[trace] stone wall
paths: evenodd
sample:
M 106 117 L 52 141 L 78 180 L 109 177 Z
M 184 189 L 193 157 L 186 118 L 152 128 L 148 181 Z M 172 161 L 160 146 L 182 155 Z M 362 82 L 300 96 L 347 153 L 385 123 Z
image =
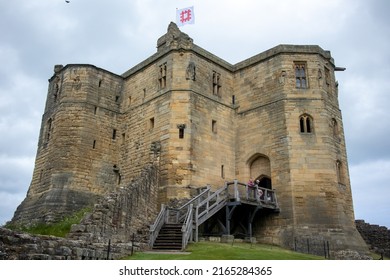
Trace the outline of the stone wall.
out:
M 0 260 L 85 260 L 119 259 L 124 256 L 131 254 L 131 244 L 127 243 L 119 243 L 110 245 L 110 249 L 108 243 L 89 243 L 82 241 L 60 238 L 49 236 L 33 235 L 12 231 L 4 228 L 0 228 Z
M 370 249 L 374 251 L 379 254 L 382 254 L 387 257 L 390 257 L 390 230 L 384 226 L 374 225 L 367 223 L 363 220 L 356 220 L 355 222 L 357 230 L 358 230 L 365 241 L 370 247 Z
M 114 243 L 125 243 L 131 241 L 133 233 L 137 235 L 139 239 L 146 243 L 149 237 L 149 225 L 153 223 L 158 213 L 157 199 L 158 171 L 156 165 L 150 165 L 143 170 L 140 177 L 133 181 L 129 186 L 120 188 L 119 190 L 111 193 L 104 197 L 100 202 L 96 204 L 93 211 L 84 217 L 80 224 L 73 225 L 68 237 L 71 239 L 83 241 L 90 243 L 108 243 L 109 240 Z
M 117 259 L 131 254 L 132 246 L 136 245 L 137 250 L 147 246 L 149 237 L 149 225 L 153 223 L 158 212 L 157 205 L 157 197 L 159 176 L 157 164 L 150 164 L 142 170 L 141 175 L 135 179 L 128 185 L 103 197 L 96 203 L 92 212 L 87 214 L 79 224 L 73 225 L 67 238 L 61 238 L 50 236 L 32 235 L 0 228 L 0 259 L 41 259 L 45 260 L 60 259 Z M 133 245 L 133 241 L 138 242 Z

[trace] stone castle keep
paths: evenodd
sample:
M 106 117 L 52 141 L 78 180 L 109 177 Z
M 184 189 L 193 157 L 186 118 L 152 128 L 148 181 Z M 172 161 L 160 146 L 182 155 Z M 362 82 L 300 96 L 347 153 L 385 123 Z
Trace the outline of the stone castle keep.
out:
M 157 214 L 161 204 L 168 204 L 173 200 L 189 199 L 196 190 L 209 184 L 214 191 L 229 181 L 247 182 L 249 178 L 258 179 L 261 186 L 275 191 L 280 209 L 278 213 L 257 214 L 254 220 L 254 236 L 261 241 L 292 247 L 294 240 L 303 240 L 308 237 L 330 240 L 342 247 L 365 250 L 365 243 L 355 228 L 352 198 L 341 111 L 338 102 L 338 89 L 334 71 L 345 70 L 336 66 L 330 52 L 313 45 L 280 45 L 233 65 L 219 58 L 193 43 L 192 39 L 171 23 L 166 34 L 158 39 L 156 53 L 120 76 L 97 67 L 83 64 L 57 65 L 50 80 L 45 110 L 43 116 L 33 176 L 26 198 L 15 212 L 12 222 L 26 224 L 40 222 L 51 222 L 93 203 L 100 197 L 127 185 L 139 175 L 144 167 L 151 163 L 158 164 L 159 180 L 154 203 L 149 205 Z

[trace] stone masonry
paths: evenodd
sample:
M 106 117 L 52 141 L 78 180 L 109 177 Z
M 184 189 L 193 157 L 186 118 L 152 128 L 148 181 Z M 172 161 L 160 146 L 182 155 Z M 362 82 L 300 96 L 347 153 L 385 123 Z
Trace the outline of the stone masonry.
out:
M 145 167 L 139 176 L 128 185 L 101 197 L 94 206 L 91 212 L 86 215 L 79 224 L 72 225 L 71 231 L 65 239 L 52 236 L 33 235 L 10 230 L 0 227 L 0 259 L 17 260 L 41 259 L 45 260 L 68 259 L 76 260 L 87 259 L 119 259 L 129 255 L 135 250 L 143 250 L 148 246 L 149 226 L 154 220 L 157 213 L 157 201 L 158 169 L 156 164 L 152 164 Z
M 94 203 L 105 194 L 125 186 L 140 174 L 143 167 L 153 161 L 153 149 L 159 152 L 159 180 L 156 207 L 171 200 L 188 198 L 192 190 L 210 184 L 214 190 L 235 179 L 245 183 L 251 176 L 276 192 L 281 211 L 275 215 L 260 211 L 254 222 L 253 229 L 257 240 L 293 248 L 296 240 L 314 239 L 331 242 L 340 250 L 352 249 L 361 252 L 367 252 L 367 246 L 355 227 L 354 216 L 342 117 L 338 102 L 338 85 L 334 73 L 344 69 L 336 66 L 330 53 L 315 45 L 280 45 L 233 65 L 219 58 L 193 43 L 192 39 L 171 22 L 166 34 L 158 39 L 156 53 L 120 76 L 94 66 L 81 64 L 57 65 L 50 80 L 45 110 L 43 116 L 33 177 L 26 198 L 18 208 L 11 222 L 25 224 L 55 221 L 72 212 Z
M 355 220 L 356 226 L 363 238 L 370 247 L 371 250 L 379 254 L 382 254 L 390 259 L 390 230 L 386 227 L 367 223 L 363 220 Z

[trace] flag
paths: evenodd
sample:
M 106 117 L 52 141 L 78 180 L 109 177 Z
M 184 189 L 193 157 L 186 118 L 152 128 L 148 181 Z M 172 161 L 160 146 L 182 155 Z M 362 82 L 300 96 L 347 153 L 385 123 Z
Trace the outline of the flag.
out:
M 176 14 L 176 22 L 178 26 L 182 26 L 186 24 L 193 24 L 195 23 L 194 6 L 182 9 L 177 9 Z

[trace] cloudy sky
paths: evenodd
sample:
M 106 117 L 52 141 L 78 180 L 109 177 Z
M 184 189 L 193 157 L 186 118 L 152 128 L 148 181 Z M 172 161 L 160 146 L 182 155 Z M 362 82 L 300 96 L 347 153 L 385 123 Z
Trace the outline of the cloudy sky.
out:
M 195 24 L 183 26 L 181 30 L 191 36 L 195 43 L 231 63 L 235 63 L 280 44 L 305 44 L 320 45 L 323 49 L 330 50 L 337 66 L 346 67 L 347 71 L 335 73 L 339 84 L 339 98 L 343 117 L 356 218 L 371 223 L 390 227 L 390 151 L 389 147 L 390 125 L 390 1 L 384 0 L 211 0 L 70 0 L 70 4 L 62 0 L 0 0 L 0 225 L 11 219 L 16 208 L 25 197 L 32 176 L 39 132 L 47 91 L 48 79 L 52 76 L 54 64 L 86 63 L 92 64 L 118 74 L 123 73 L 155 52 L 157 39 L 166 32 L 168 24 L 175 19 L 176 8 L 195 7 Z

